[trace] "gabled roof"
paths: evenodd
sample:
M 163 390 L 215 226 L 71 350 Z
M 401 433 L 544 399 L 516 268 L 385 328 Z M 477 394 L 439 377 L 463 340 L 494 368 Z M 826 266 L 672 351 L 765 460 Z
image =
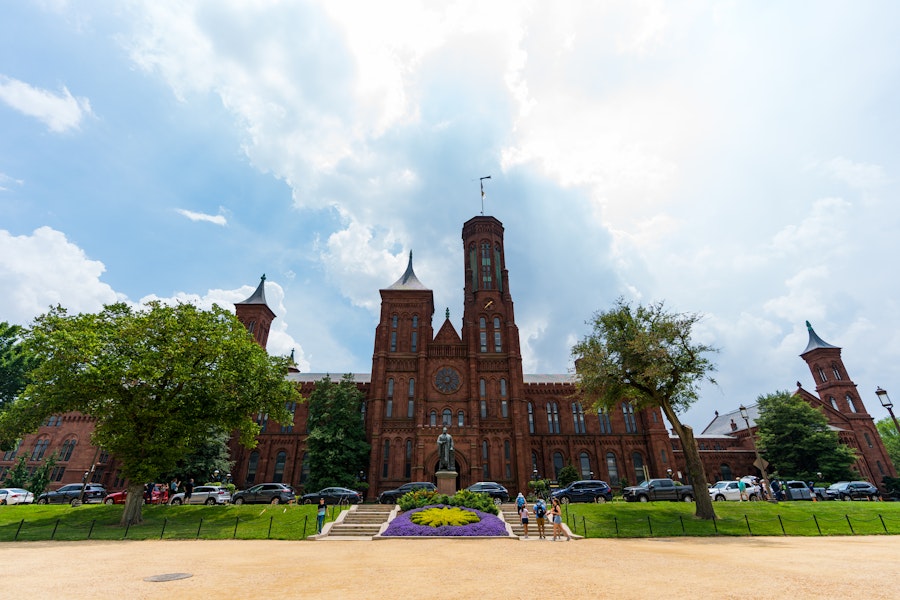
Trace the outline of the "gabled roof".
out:
M 448 317 L 445 320 L 434 339 L 434 344 L 460 344 L 463 342 Z
M 813 350 L 823 348 L 836 349 L 840 349 L 840 348 L 827 343 L 818 336 L 813 329 L 809 321 L 806 321 L 806 325 L 809 333 L 809 341 L 805 350 L 801 353 L 801 357 Z
M 386 289 L 395 290 L 430 290 L 426 286 L 419 281 L 414 272 L 412 261 L 412 251 L 410 251 L 408 265 L 406 270 L 402 277 Z

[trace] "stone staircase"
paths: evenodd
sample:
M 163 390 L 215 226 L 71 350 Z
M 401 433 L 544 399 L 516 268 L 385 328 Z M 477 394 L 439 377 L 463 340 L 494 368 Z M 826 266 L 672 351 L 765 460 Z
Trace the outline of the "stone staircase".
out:
M 505 503 L 500 506 L 502 517 L 511 528 L 513 535 L 520 537 L 524 536 L 524 529 L 518 514 L 515 503 Z M 529 534 L 535 533 L 537 530 L 534 524 L 534 519 L 530 517 L 529 528 Z
M 393 505 L 369 504 L 352 505 L 349 510 L 343 511 L 334 522 L 326 524 L 322 534 L 315 539 L 370 540 L 379 533 L 382 527 L 392 516 L 392 512 L 397 508 Z

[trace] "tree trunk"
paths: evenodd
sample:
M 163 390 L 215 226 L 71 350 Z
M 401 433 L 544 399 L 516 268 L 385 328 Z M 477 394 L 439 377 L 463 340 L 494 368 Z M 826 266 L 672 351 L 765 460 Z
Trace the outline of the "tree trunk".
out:
M 120 522 L 122 526 L 134 525 L 142 523 L 142 507 L 144 500 L 144 485 L 140 483 L 133 483 L 129 482 L 127 489 L 128 493 L 122 518 Z
M 712 500 L 707 491 L 708 486 L 698 448 L 693 433 L 692 427 L 682 424 L 674 411 L 665 401 L 661 406 L 681 442 L 686 464 L 686 469 L 694 490 L 694 497 L 696 510 L 695 516 L 702 519 L 711 520 L 716 518 Z

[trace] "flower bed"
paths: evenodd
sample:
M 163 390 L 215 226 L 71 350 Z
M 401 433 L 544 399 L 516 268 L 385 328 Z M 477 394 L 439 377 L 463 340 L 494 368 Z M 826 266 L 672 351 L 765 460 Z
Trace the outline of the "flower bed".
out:
M 410 520 L 413 514 L 426 510 L 436 508 L 444 508 L 445 505 L 431 505 L 411 510 L 402 513 L 392 520 L 381 536 L 383 537 L 507 537 L 506 523 L 496 516 L 473 509 L 463 509 L 475 514 L 479 518 L 478 522 L 458 526 L 450 525 L 443 525 L 436 527 L 415 524 Z

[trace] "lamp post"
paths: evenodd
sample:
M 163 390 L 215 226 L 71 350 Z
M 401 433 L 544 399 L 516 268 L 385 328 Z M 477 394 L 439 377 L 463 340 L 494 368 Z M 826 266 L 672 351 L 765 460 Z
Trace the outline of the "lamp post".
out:
M 900 434 L 900 424 L 897 419 L 892 410 L 893 406 L 892 402 L 891 402 L 887 391 L 879 387 L 877 387 L 875 392 L 878 397 L 880 402 L 888 411 L 892 419 L 899 434 Z
M 765 489 L 766 495 L 770 495 L 772 492 L 769 482 L 764 462 L 759 453 L 754 436 L 750 433 L 749 416 L 748 410 L 742 403 L 739 407 L 740 414 L 744 421 L 747 427 L 748 435 L 751 440 L 756 458 L 756 465 L 759 467 L 762 474 L 763 484 Z M 775 502 L 777 501 L 773 498 L 769 501 Z

